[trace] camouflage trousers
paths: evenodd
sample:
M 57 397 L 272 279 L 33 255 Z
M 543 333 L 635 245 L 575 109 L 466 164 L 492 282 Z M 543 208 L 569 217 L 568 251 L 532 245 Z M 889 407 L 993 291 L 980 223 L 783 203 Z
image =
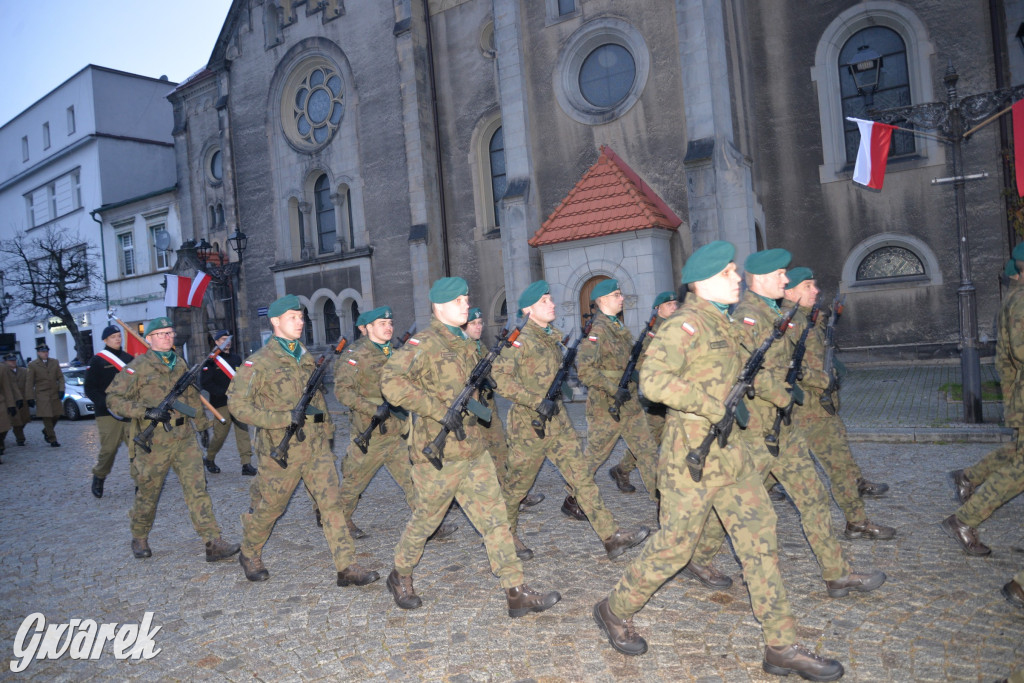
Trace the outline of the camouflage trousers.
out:
M 661 527 L 647 540 L 640 553 L 628 566 L 608 598 L 611 611 L 620 618 L 627 619 L 640 610 L 660 586 L 687 564 L 712 509 L 716 512 L 727 530 L 741 563 L 754 614 L 761 624 L 765 643 L 771 646 L 784 646 L 796 642 L 796 624 L 779 571 L 776 529 L 777 519 L 758 473 L 752 473 L 735 484 L 717 488 L 701 487 L 679 490 L 662 490 Z
M 230 430 L 234 427 L 235 441 L 240 457 L 241 465 L 251 464 L 252 448 L 248 426 L 232 417 L 227 405 L 217 408 L 218 412 L 225 418 L 225 424 L 221 423 L 217 420 L 213 419 L 213 436 L 207 450 L 207 459 L 213 462 L 225 442 Z
M 654 442 L 660 446 L 665 428 L 665 415 L 663 406 L 658 405 L 656 412 L 645 411 L 647 423 Z M 620 472 L 628 475 L 636 469 L 638 464 L 637 458 L 633 451 L 627 448 L 626 452 L 620 461 L 617 466 Z
M 656 500 L 658 456 L 658 444 L 652 436 L 644 412 L 634 400 L 620 409 L 620 421 L 616 423 L 608 413 L 608 402 L 588 400 L 586 408 L 588 431 L 588 442 L 584 457 L 589 473 L 589 478 L 593 479 L 598 468 L 607 460 L 620 437 L 624 440 L 628 448 L 635 454 L 639 454 L 637 461 L 644 484 L 647 489 L 651 500 Z
M 834 533 L 828 494 L 806 449 L 806 444 L 797 438 L 791 439 L 788 448 L 780 448 L 780 454 L 776 459 L 767 451 L 760 433 L 736 437 L 735 431 L 733 437 L 742 439 L 742 447 L 751 449 L 764 482 L 772 473 L 782 484 L 798 509 L 804 533 L 815 555 L 825 581 L 835 580 L 850 574 L 850 567 L 842 552 Z M 695 564 L 708 565 L 724 544 L 725 534 L 721 524 L 712 522 L 706 526 L 693 557 Z
M 482 429 L 484 447 L 489 451 L 495 466 L 496 474 L 499 485 L 503 488 L 508 467 L 509 449 L 505 431 L 500 418 L 497 413 L 496 405 L 494 406 L 490 426 Z
M 155 519 L 157 504 L 168 472 L 172 467 L 179 480 L 195 531 L 206 542 L 214 540 L 222 535 L 215 518 L 210 497 L 207 491 L 201 453 L 193 437 L 191 426 L 185 425 L 173 429 L 189 433 L 187 437 L 165 447 L 154 448 L 150 454 L 137 449 L 130 465 L 130 472 L 137 488 L 132 507 L 129 512 L 132 537 L 147 538 Z
M 315 452 L 307 448 L 291 448 L 287 468 L 282 468 L 268 456 L 259 456 L 259 470 L 249 492 L 257 500 L 252 512 L 241 515 L 243 534 L 241 550 L 248 557 L 259 557 L 277 520 L 283 513 L 300 481 L 304 483 L 320 510 L 324 533 L 337 570 L 342 571 L 354 562 L 355 549 L 341 509 L 339 480 L 333 454 L 325 446 L 322 452 Z
M 515 533 L 518 526 L 519 504 L 529 492 L 545 459 L 549 459 L 560 471 L 598 536 L 603 540 L 610 538 L 619 529 L 611 513 L 605 505 L 591 471 L 583 457 L 575 430 L 563 416 L 555 416 L 547 425 L 545 438 L 538 438 L 532 428 L 523 429 L 523 433 L 510 433 L 510 443 L 507 474 L 502 488 L 511 530 Z
M 340 501 L 342 511 L 346 520 L 350 520 L 358 503 L 359 498 L 379 469 L 383 466 L 404 491 L 407 504 L 412 508 L 414 496 L 408 445 L 405 439 L 393 430 L 382 436 L 376 429 L 370 440 L 365 455 L 354 443 L 350 443 L 345 457 L 342 463 L 342 475 Z
M 848 522 L 858 524 L 867 520 L 864 504 L 859 494 L 857 482 L 862 476 L 861 470 L 853 459 L 844 423 L 838 415 L 830 416 L 822 409 L 819 415 L 815 414 L 816 407 L 797 407 L 793 414 L 793 422 L 788 428 L 784 427 L 780 434 L 780 451 L 800 448 L 799 444 L 792 444 L 794 434 L 799 434 L 805 441 L 806 446 L 821 465 L 830 481 L 832 494 Z
M 965 475 L 975 486 L 979 486 L 983 483 L 995 472 L 1005 467 L 1013 458 L 1016 454 L 1017 450 L 1016 440 L 1005 443 L 990 451 L 978 462 L 964 470 Z
M 1018 428 L 1016 435 L 1015 449 L 1012 456 L 1000 456 L 1005 458 L 1000 466 L 987 477 L 982 485 L 978 487 L 970 498 L 956 512 L 957 518 L 963 523 L 973 527 L 978 527 L 1000 507 L 1024 490 L 1024 437 Z M 998 450 L 1002 450 L 1006 446 L 1001 446 Z
M 97 458 L 97 463 L 92 470 L 92 475 L 104 480 L 111 472 L 117 451 L 122 443 L 127 443 L 128 423 L 120 421 L 110 416 L 99 416 L 95 418 L 100 440 L 100 448 Z
M 412 473 L 415 495 L 412 514 L 395 549 L 394 566 L 400 576 L 411 576 L 422 555 L 427 539 L 441 523 L 453 498 L 458 501 L 463 511 L 482 536 L 492 572 L 498 577 L 502 588 L 512 588 L 524 584 L 522 565 L 516 554 L 508 522 L 508 517 L 491 456 L 485 451 L 472 460 L 444 461 L 443 469 L 438 471 L 429 463 L 412 464 Z

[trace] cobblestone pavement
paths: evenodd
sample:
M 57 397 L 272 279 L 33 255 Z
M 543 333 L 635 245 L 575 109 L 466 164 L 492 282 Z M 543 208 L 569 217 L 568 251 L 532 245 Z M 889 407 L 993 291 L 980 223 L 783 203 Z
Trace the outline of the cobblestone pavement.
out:
M 58 424 L 62 449 L 43 448 L 38 421 L 30 425 L 28 447 L 7 447 L 0 486 L 0 631 L 5 657 L 0 678 L 50 680 L 119 679 L 147 680 L 592 681 L 633 680 L 774 681 L 761 670 L 763 644 L 733 555 L 720 555 L 715 564 L 738 581 L 730 590 L 713 591 L 680 576 L 665 585 L 636 617 L 637 628 L 650 642 L 649 654 L 631 659 L 612 650 L 592 620 L 591 607 L 609 591 L 635 550 L 616 562 L 607 561 L 600 542 L 586 523 L 571 521 L 559 512 L 564 484 L 554 467 L 545 464 L 535 488 L 548 498 L 521 517 L 521 533 L 537 557 L 526 565 L 527 581 L 537 589 L 562 591 L 562 602 L 543 614 L 510 620 L 498 582 L 490 573 L 479 537 L 460 511 L 451 516 L 461 527 L 451 540 L 429 543 L 414 579 L 424 607 L 411 612 L 397 609 L 383 583 L 408 512 L 400 490 L 383 469 L 365 493 L 353 520 L 371 536 L 356 542 L 359 564 L 380 571 L 382 580 L 363 588 L 337 588 L 328 548 L 301 489 L 278 524 L 263 554 L 272 579 L 260 584 L 247 583 L 237 562 L 206 563 L 173 472 L 169 475 L 150 540 L 154 557 L 138 561 L 131 556 L 127 514 L 134 491 L 123 449 L 99 501 L 88 490 L 98 440 L 94 420 Z M 803 643 L 841 661 L 852 681 L 995 681 L 1024 665 L 1024 612 L 1007 604 L 998 591 L 1024 564 L 1023 499 L 1005 505 L 981 529 L 982 539 L 994 549 L 990 558 L 968 558 L 937 526 L 955 507 L 946 472 L 978 460 L 992 445 L 857 443 L 853 449 L 868 478 L 892 485 L 888 498 L 866 501 L 870 518 L 899 527 L 895 542 L 839 541 L 856 569 L 884 569 L 889 581 L 875 593 L 829 600 L 792 506 L 778 503 L 781 565 Z M 36 661 L 22 674 L 10 673 L 15 634 L 27 615 L 40 611 L 51 624 L 86 618 L 101 622 L 140 623 L 146 610 L 153 612 L 159 654 L 150 661 L 116 661 L 109 645 L 98 661 Z M 240 515 L 248 505 L 249 477 L 242 477 L 232 438 L 217 459 L 224 472 L 207 476 L 215 511 L 227 539 L 240 541 Z M 654 508 L 642 491 L 627 496 L 616 491 L 606 471 L 621 455 L 621 445 L 596 478 L 616 519 L 625 527 L 654 523 Z M 346 418 L 339 416 L 338 452 L 348 443 Z M 569 407 L 577 429 L 583 430 L 582 404 Z

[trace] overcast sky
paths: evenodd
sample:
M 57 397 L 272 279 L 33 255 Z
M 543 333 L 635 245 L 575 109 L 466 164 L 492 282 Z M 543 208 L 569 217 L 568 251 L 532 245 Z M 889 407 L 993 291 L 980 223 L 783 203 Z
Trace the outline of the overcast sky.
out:
M 88 64 L 106 67 L 156 78 L 165 75 L 173 82 L 180 82 L 207 63 L 231 4 L 230 0 L 50 0 L 43 1 L 0 0 L 0 126 L 9 121 Z

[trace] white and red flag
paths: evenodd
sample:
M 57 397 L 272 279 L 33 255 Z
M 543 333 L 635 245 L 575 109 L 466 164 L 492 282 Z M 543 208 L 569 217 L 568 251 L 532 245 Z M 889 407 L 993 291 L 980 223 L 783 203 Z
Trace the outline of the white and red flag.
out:
M 852 180 L 873 189 L 882 189 L 889 151 L 892 133 L 896 126 L 848 117 L 847 120 L 854 122 L 858 125 L 861 137 Z
M 185 307 L 189 306 L 196 307 L 200 306 L 207 287 L 211 280 L 210 276 L 204 272 L 199 271 L 194 279 L 173 275 L 166 275 L 167 283 L 165 297 L 165 307 Z
M 233 379 L 236 375 L 236 371 L 221 355 L 217 355 L 214 359 L 216 364 L 224 373 L 229 379 Z

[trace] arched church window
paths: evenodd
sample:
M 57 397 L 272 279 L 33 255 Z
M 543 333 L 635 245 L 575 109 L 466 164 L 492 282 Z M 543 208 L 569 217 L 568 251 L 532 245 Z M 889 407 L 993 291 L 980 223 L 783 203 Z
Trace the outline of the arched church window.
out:
M 314 202 L 317 224 L 318 243 L 320 253 L 329 253 L 334 251 L 336 238 L 335 210 L 331 198 L 330 186 L 326 174 L 319 176 L 314 186 Z
M 334 302 L 330 299 L 326 299 L 323 308 L 323 317 L 326 343 L 333 345 L 341 337 L 341 326 Z
M 314 344 L 314 336 L 313 325 L 307 309 L 303 306 L 304 332 L 304 341 L 306 346 L 309 347 Z
M 922 276 L 926 274 L 924 265 L 920 257 L 912 251 L 904 247 L 893 245 L 888 245 L 872 251 L 863 258 L 857 268 L 856 277 L 857 282 L 904 277 Z
M 494 227 L 500 227 L 500 202 L 504 195 L 507 187 L 507 181 L 503 135 L 503 128 L 499 126 L 491 137 L 488 147 L 493 209 L 494 213 Z

